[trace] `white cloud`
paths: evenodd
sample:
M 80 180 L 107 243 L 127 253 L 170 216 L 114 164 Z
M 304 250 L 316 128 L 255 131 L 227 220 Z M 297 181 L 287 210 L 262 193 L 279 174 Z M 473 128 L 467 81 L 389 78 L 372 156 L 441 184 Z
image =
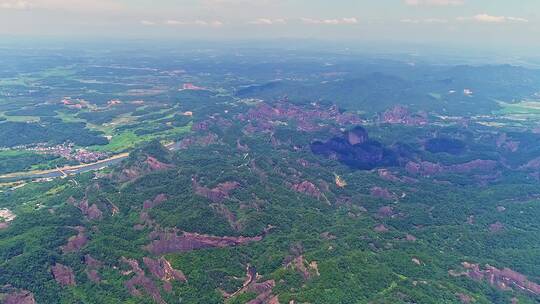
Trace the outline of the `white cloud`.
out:
M 224 25 L 225 24 L 221 21 L 217 20 L 208 20 L 210 21 L 204 20 L 187 21 L 177 20 L 167 20 L 163 22 L 165 25 L 176 26 L 197 26 L 220 27 Z
M 455 6 L 462 5 L 464 4 L 464 0 L 404 0 L 405 4 L 411 6 L 419 6 L 423 5 L 432 6 Z
M 351 18 L 330 19 L 322 19 L 302 18 L 300 19 L 303 23 L 308 24 L 314 24 L 331 25 L 352 24 L 357 24 L 359 23 L 358 19 L 354 17 L 349 17 Z
M 0 9 L 12 9 L 27 10 L 31 9 L 50 10 L 62 11 L 79 12 L 89 12 L 87 11 L 99 12 L 124 9 L 126 7 L 115 0 L 39 0 L 0 0 Z
M 506 17 L 502 16 L 494 16 L 486 14 L 478 14 L 473 17 L 474 20 L 480 22 L 497 23 L 504 22 L 506 21 Z
M 429 18 L 425 19 L 403 19 L 399 21 L 403 23 L 420 24 L 445 24 L 449 22 L 447 19 L 432 18 Z
M 31 8 L 32 7 L 31 3 L 30 3 L 27 1 L 15 0 L 17 1 L 6 1 L 0 2 L 0 9 L 6 9 L 23 10 L 27 10 Z
M 518 17 L 506 17 L 508 21 L 518 22 L 522 22 L 526 23 L 530 21 L 529 20 L 524 18 Z
M 529 20 L 524 18 L 519 17 L 505 16 L 499 16 L 491 15 L 484 13 L 480 14 L 478 14 L 472 17 L 458 17 L 457 20 L 460 21 L 473 21 L 481 23 L 503 23 L 508 22 L 521 23 L 525 23 L 529 22 Z
M 143 25 L 147 26 L 151 26 L 156 25 L 156 23 L 152 21 L 145 20 L 141 20 L 140 23 Z
M 279 19 L 260 18 L 253 21 L 248 22 L 249 24 L 260 25 L 282 25 L 287 23 L 288 22 L 284 19 L 278 18 Z

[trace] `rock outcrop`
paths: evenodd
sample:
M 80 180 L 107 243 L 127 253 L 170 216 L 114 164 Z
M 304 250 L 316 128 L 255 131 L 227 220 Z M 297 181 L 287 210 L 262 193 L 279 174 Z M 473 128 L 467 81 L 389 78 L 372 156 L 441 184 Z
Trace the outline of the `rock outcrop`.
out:
M 29 291 L 25 290 L 19 290 L 12 287 L 9 284 L 8 286 L 0 287 L 0 302 L 4 304 L 36 304 L 33 293 Z M 5 294 L 3 298 L 2 299 L 2 294 Z
M 159 194 L 151 200 L 147 200 L 143 202 L 143 209 L 150 209 L 162 203 L 168 199 L 167 195 L 165 194 Z
M 222 203 L 225 199 L 229 197 L 230 192 L 238 188 L 240 184 L 236 182 L 231 182 L 231 181 L 218 184 L 216 187 L 212 188 L 205 187 L 200 185 L 196 178 L 197 177 L 192 177 L 192 187 L 195 194 L 202 196 L 208 199 L 214 203 Z
M 396 199 L 396 195 L 390 192 L 388 189 L 380 187 L 372 187 L 370 191 L 371 196 L 378 198 L 389 200 L 394 200 Z
M 272 294 L 272 291 L 276 284 L 274 280 L 269 280 L 261 282 L 256 282 L 261 278 L 257 272 L 256 268 L 248 264 L 246 268 L 246 277 L 241 288 L 234 293 L 230 294 L 223 292 L 224 297 L 228 299 L 235 297 L 246 292 L 251 292 L 257 294 L 256 298 L 246 303 L 248 304 L 279 304 L 278 297 Z
M 138 297 L 143 296 L 143 291 L 151 297 L 156 303 L 161 304 L 166 304 L 161 295 L 158 287 L 153 280 L 147 277 L 144 272 L 140 267 L 138 261 L 134 259 L 128 259 L 122 256 L 121 261 L 131 267 L 131 270 L 124 273 L 126 275 L 135 274 L 133 277 L 124 283 L 125 287 L 127 288 L 131 295 Z
M 492 171 L 498 166 L 498 162 L 493 160 L 475 160 L 465 163 L 445 166 L 440 164 L 425 161 L 419 162 L 407 162 L 405 169 L 409 174 L 425 176 L 433 176 L 438 174 L 449 173 L 457 173 L 459 174 L 472 172 L 476 171 L 483 172 L 487 172 Z
M 63 253 L 69 253 L 78 251 L 84 246 L 85 246 L 88 241 L 88 239 L 85 234 L 86 230 L 84 227 L 79 226 L 74 228 L 78 231 L 78 234 L 69 238 L 67 244 L 61 247 Z
M 303 181 L 303 182 L 296 184 L 292 185 L 292 190 L 297 192 L 302 193 L 315 198 L 319 199 L 322 197 L 322 193 L 317 186 L 316 186 L 312 183 L 308 181 Z
M 352 168 L 364 170 L 370 170 L 376 167 L 398 165 L 398 160 L 397 153 L 391 149 L 385 147 L 380 143 L 373 140 L 369 140 L 367 133 L 362 127 L 358 126 L 353 129 L 342 134 L 342 136 L 335 137 L 325 142 L 321 141 L 315 141 L 310 145 L 311 151 L 315 154 L 328 158 L 337 160 Z
M 75 207 L 77 207 L 85 217 L 89 220 L 99 220 L 102 218 L 103 214 L 102 212 L 96 204 L 89 205 L 89 203 L 87 199 L 86 198 L 84 199 L 77 203 L 77 202 L 73 203 Z M 69 203 L 73 200 L 68 200 L 68 204 Z
M 401 105 L 397 105 L 392 108 L 384 112 L 379 118 L 380 121 L 384 123 L 395 124 L 401 124 L 411 126 L 423 126 L 428 124 L 428 118 L 426 112 L 420 112 L 413 114 L 410 113 L 409 109 Z
M 449 274 L 453 276 L 465 276 L 477 281 L 487 281 L 490 285 L 502 290 L 512 290 L 521 291 L 535 295 L 540 295 L 540 285 L 534 282 L 528 280 L 528 278 L 524 275 L 508 268 L 499 269 L 486 264 L 483 270 L 478 264 L 463 262 L 462 265 L 464 271 L 458 271 L 450 270 Z
M 55 265 L 51 267 L 51 271 L 53 276 L 57 283 L 61 285 L 62 286 L 72 286 L 76 285 L 75 276 L 73 271 L 71 267 L 63 265 L 59 263 L 56 263 Z
M 143 262 L 152 275 L 156 278 L 164 282 L 164 289 L 168 292 L 172 292 L 172 287 L 171 282 L 174 281 L 187 282 L 186 276 L 179 270 L 174 269 L 169 262 L 163 257 L 156 260 L 147 257 L 143 257 Z
M 98 269 L 102 267 L 102 263 L 94 258 L 87 254 L 88 255 L 85 255 L 86 272 L 88 279 L 94 283 L 100 283 L 101 281 L 101 277 L 98 272 Z
M 144 248 L 155 255 L 160 255 L 170 253 L 186 252 L 200 249 L 211 248 L 220 248 L 244 245 L 252 242 L 256 242 L 262 240 L 264 236 L 246 237 L 231 237 L 227 236 L 223 237 L 214 236 L 195 233 L 182 232 L 179 236 L 177 232 L 153 232 L 150 237 L 154 240 Z

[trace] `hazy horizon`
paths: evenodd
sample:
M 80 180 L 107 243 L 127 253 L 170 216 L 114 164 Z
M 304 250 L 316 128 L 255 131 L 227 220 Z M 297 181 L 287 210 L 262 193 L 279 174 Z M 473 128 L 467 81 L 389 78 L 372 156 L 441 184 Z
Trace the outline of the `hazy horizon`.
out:
M 292 1 L 240 0 L 215 0 L 149 1 L 103 0 L 95 1 L 73 0 L 0 0 L 0 36 L 22 39 L 36 39 L 81 40 L 148 39 L 164 41 L 189 40 L 214 41 L 277 40 L 305 40 L 346 42 L 350 44 L 394 44 L 423 45 L 475 50 L 496 50 L 510 54 L 534 54 L 534 48 L 540 45 L 540 40 L 533 38 L 540 36 L 539 1 L 523 0 L 518 3 L 501 0 L 411 0 L 359 1 L 343 0 L 338 2 L 297 0 Z

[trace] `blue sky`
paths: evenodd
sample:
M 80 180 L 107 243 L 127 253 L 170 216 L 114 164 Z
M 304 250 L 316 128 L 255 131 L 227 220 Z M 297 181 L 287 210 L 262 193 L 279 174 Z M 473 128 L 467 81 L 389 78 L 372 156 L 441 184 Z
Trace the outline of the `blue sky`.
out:
M 332 40 L 408 42 L 434 44 L 453 44 L 477 46 L 504 45 L 525 48 L 540 47 L 540 0 L 92 0 L 0 0 L 0 35 L 23 36 L 38 36 L 43 35 L 108 37 L 188 39 L 196 38 L 207 39 L 296 38 Z

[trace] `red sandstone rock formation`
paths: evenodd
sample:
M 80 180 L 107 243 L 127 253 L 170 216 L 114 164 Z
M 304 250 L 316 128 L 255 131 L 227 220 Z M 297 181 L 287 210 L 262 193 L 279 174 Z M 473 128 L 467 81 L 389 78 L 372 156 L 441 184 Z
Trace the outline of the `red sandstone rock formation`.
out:
M 248 302 L 247 304 L 279 304 L 278 297 L 272 294 L 272 290 L 276 284 L 274 280 L 268 280 L 260 283 L 256 281 L 260 277 L 257 272 L 256 268 L 248 264 L 246 268 L 246 278 L 241 288 L 235 292 L 231 294 L 224 293 L 225 298 L 231 298 L 246 292 L 252 292 L 258 295 L 256 298 Z
M 215 133 L 210 133 L 204 136 L 199 136 L 187 137 L 181 140 L 178 144 L 179 149 L 187 149 L 191 146 L 199 146 L 203 147 L 208 146 L 214 144 L 218 142 L 218 137 Z
M 497 166 L 498 162 L 491 160 L 474 160 L 466 163 L 447 166 L 442 166 L 444 165 L 424 161 L 419 163 L 413 162 L 408 162 L 406 165 L 406 169 L 408 173 L 418 175 L 427 176 L 431 176 L 447 172 L 454 173 L 467 173 L 473 171 L 481 171 L 486 172 L 494 170 Z
M 469 304 L 473 302 L 474 300 L 471 296 L 461 293 L 456 294 L 456 295 L 463 304 Z
M 150 156 L 147 156 L 147 158 L 145 162 L 149 167 L 152 171 L 163 170 L 164 170 L 168 169 L 172 167 L 172 165 L 163 163 L 159 161 L 155 158 Z
M 540 295 L 540 285 L 534 282 L 529 281 L 526 276 L 508 268 L 498 269 L 489 265 L 485 265 L 485 269 L 483 271 L 478 264 L 463 262 L 462 265 L 465 271 L 461 272 L 450 270 L 449 274 L 453 276 L 465 276 L 477 281 L 486 281 L 491 285 L 502 290 L 516 290 L 535 295 Z
M 401 182 L 401 179 L 395 175 L 390 171 L 387 169 L 380 169 L 376 172 L 378 172 L 379 177 L 385 180 L 393 182 Z
M 223 204 L 220 203 L 216 204 L 211 204 L 211 207 L 220 215 L 226 218 L 229 224 L 235 231 L 239 231 L 242 230 L 242 225 L 237 219 L 234 213 L 233 213 Z
M 294 269 L 294 270 L 299 272 L 306 281 L 316 276 L 320 276 L 320 274 L 318 268 L 317 262 L 313 261 L 309 263 L 305 260 L 303 255 L 300 255 L 292 259 L 292 261 L 288 262 L 286 266 L 288 268 Z
M 321 191 L 312 183 L 308 181 L 303 181 L 303 182 L 296 184 L 292 185 L 292 190 L 301 193 L 320 199 L 322 195 Z
M 420 112 L 412 115 L 406 107 L 399 105 L 397 105 L 383 113 L 380 119 L 383 123 L 398 124 L 403 124 L 411 126 L 422 126 L 428 124 L 427 114 L 423 112 Z
M 517 152 L 521 143 L 518 141 L 513 141 L 509 139 L 507 134 L 506 133 L 502 133 L 496 140 L 496 144 L 498 148 L 502 148 L 511 152 Z
M 520 167 L 521 169 L 528 170 L 539 170 L 540 168 L 540 157 L 536 158 L 531 160 L 526 164 Z
M 167 304 L 162 298 L 159 289 L 152 279 L 148 278 L 140 267 L 137 260 L 131 259 L 127 259 L 123 256 L 120 261 L 127 264 L 132 268 L 126 275 L 133 273 L 136 275 L 124 283 L 125 287 L 127 288 L 131 295 L 138 297 L 142 296 L 143 292 L 138 288 L 142 288 L 144 292 L 148 294 L 156 303 L 161 304 Z
M 497 222 L 490 225 L 489 224 L 489 228 L 490 232 L 495 233 L 502 231 L 504 229 L 504 225 L 500 222 Z
M 374 229 L 376 232 L 381 233 L 388 232 L 389 230 L 384 224 L 381 224 L 377 225 Z
M 29 291 L 25 290 L 15 290 L 8 292 L 6 296 L 3 299 L 2 303 L 7 304 L 36 304 L 33 293 Z
M 86 228 L 78 226 L 80 227 L 76 227 L 78 234 L 69 238 L 67 244 L 61 247 L 63 253 L 68 253 L 78 251 L 84 246 L 85 246 L 88 241 L 88 240 L 85 234 L 85 229 Z
M 413 242 L 417 241 L 417 238 L 414 236 L 410 234 L 407 234 L 405 238 L 408 241 Z
M 156 260 L 147 257 L 143 257 L 143 262 L 153 276 L 164 282 L 170 282 L 176 280 L 182 282 L 187 282 L 185 275 L 179 270 L 174 269 L 171 265 L 166 259 L 162 257 Z
M 53 276 L 57 283 L 58 283 L 62 286 L 71 286 L 76 285 L 75 278 L 75 276 L 71 267 L 56 263 L 51 269 Z
M 155 232 L 150 235 L 153 240 L 148 246 L 144 247 L 153 254 L 158 255 L 177 252 L 184 252 L 201 249 L 210 248 L 221 248 L 242 245 L 262 240 L 263 236 L 247 237 L 227 237 L 229 236 L 222 237 L 206 235 L 201 234 L 184 232 L 180 235 L 175 232 Z
M 396 198 L 395 194 L 391 193 L 388 189 L 380 187 L 372 187 L 370 191 L 371 195 L 377 198 L 387 199 L 388 200 L 392 200 L 396 199 Z
M 390 206 L 384 206 L 378 209 L 377 215 L 382 218 L 391 217 L 394 215 L 394 211 L 392 207 Z
M 86 256 L 85 254 L 86 273 L 89 280 L 95 283 L 100 283 L 101 281 L 101 277 L 98 272 L 98 269 L 102 267 L 102 263 L 94 258 L 87 254 Z
M 160 204 L 168 199 L 167 195 L 165 194 L 159 194 L 152 200 L 147 200 L 143 202 L 143 209 L 150 209 Z
M 231 191 L 238 188 L 240 184 L 236 182 L 227 182 L 219 184 L 214 188 L 211 189 L 200 185 L 197 180 L 196 177 L 192 177 L 192 187 L 195 193 L 206 198 L 215 203 L 219 203 L 223 202 L 227 198 L 228 198 Z
M 92 204 L 90 207 L 87 199 L 83 199 L 83 200 L 76 204 L 74 205 L 90 220 L 98 220 L 102 218 L 102 212 L 96 204 Z

